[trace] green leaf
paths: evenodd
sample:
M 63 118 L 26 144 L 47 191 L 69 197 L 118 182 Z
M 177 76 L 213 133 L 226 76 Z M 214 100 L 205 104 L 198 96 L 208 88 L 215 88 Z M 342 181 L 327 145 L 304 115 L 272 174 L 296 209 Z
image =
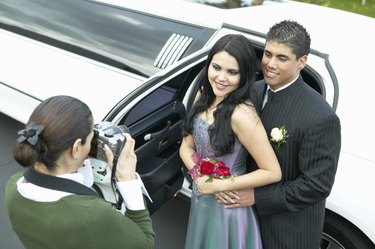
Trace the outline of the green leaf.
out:
M 210 177 L 204 182 L 213 182 L 213 177 L 212 176 L 208 176 Z

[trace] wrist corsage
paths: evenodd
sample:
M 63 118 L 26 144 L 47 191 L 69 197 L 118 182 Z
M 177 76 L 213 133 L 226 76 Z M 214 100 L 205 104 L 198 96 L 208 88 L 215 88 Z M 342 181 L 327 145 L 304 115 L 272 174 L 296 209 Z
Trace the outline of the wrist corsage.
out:
M 193 157 L 193 161 L 196 163 L 193 168 L 191 168 L 188 172 L 194 180 L 195 179 L 200 176 L 207 175 L 209 178 L 205 181 L 208 182 L 212 182 L 214 178 L 219 179 L 233 178 L 235 176 L 231 175 L 229 167 L 226 166 L 223 162 L 218 160 L 214 158 L 203 158 L 202 160 L 201 156 L 196 153 L 194 153 L 192 157 Z

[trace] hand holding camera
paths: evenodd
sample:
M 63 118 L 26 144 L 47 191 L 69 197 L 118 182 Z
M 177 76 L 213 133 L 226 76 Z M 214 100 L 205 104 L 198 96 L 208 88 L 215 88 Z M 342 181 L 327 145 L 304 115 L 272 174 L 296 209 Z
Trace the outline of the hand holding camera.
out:
M 122 125 L 117 126 L 108 121 L 104 121 L 94 125 L 94 137 L 91 143 L 91 148 L 89 155 L 91 162 L 94 181 L 104 197 L 108 201 L 115 204 L 117 209 L 122 209 L 123 205 L 123 200 L 118 188 L 116 182 L 122 182 L 136 179 L 136 172 L 135 174 L 137 159 L 134 149 L 135 145 L 135 140 L 131 137 L 129 129 L 126 126 Z
M 123 133 L 130 133 L 129 129 L 126 126 L 122 125 L 117 126 L 108 121 L 104 121 L 99 123 L 94 126 L 94 137 L 91 144 L 91 149 L 89 153 L 89 156 L 105 162 L 107 162 L 107 157 L 106 159 L 104 145 L 107 145 L 111 150 L 114 155 L 113 159 L 116 165 L 117 160 L 120 154 L 121 150 L 123 146 L 126 141 L 124 138 Z
M 126 126 L 122 125 L 117 126 L 108 121 L 104 121 L 99 123 L 94 126 L 94 137 L 91 143 L 91 149 L 89 153 L 89 157 L 91 160 L 92 169 L 94 177 L 94 181 L 101 186 L 106 185 L 110 186 L 116 171 L 116 167 L 118 159 L 126 141 L 125 133 L 130 133 L 129 129 Z M 106 147 L 108 151 L 106 153 Z
M 136 178 L 135 175 L 137 159 L 136 155 L 134 151 L 135 140 L 127 133 L 123 133 L 126 142 L 123 147 L 121 151 L 117 162 L 116 169 L 115 178 L 116 176 L 117 181 L 123 181 L 132 180 Z M 112 168 L 113 160 L 114 156 L 112 152 L 112 151 L 107 144 L 104 145 L 105 149 L 105 154 L 108 161 L 110 167 Z

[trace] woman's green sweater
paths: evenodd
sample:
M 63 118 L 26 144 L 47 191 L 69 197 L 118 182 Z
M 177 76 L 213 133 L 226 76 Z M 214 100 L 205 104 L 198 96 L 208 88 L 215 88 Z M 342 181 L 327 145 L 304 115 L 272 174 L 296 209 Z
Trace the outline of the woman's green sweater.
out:
M 121 213 L 109 203 L 99 197 L 80 195 L 70 195 L 53 202 L 38 202 L 23 197 L 17 190 L 17 182 L 22 176 L 23 172 L 19 172 L 11 177 L 8 182 L 6 188 L 6 206 L 13 229 L 27 249 L 86 249 L 122 249 L 126 248 L 133 249 L 145 249 L 153 248 L 154 238 L 154 234 L 151 221 L 148 210 L 135 211 L 127 210 L 124 215 Z

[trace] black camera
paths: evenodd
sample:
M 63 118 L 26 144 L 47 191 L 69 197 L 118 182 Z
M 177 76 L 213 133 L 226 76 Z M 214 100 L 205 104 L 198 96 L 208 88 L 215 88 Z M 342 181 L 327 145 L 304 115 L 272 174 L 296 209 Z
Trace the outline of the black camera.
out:
M 89 156 L 105 162 L 107 161 L 104 151 L 104 144 L 107 144 L 113 153 L 114 157 L 114 165 L 115 165 L 123 147 L 126 141 L 122 133 L 130 133 L 128 128 L 126 126 L 122 125 L 117 126 L 108 121 L 104 121 L 94 125 L 94 136 L 91 143 L 91 149 L 89 153 Z

